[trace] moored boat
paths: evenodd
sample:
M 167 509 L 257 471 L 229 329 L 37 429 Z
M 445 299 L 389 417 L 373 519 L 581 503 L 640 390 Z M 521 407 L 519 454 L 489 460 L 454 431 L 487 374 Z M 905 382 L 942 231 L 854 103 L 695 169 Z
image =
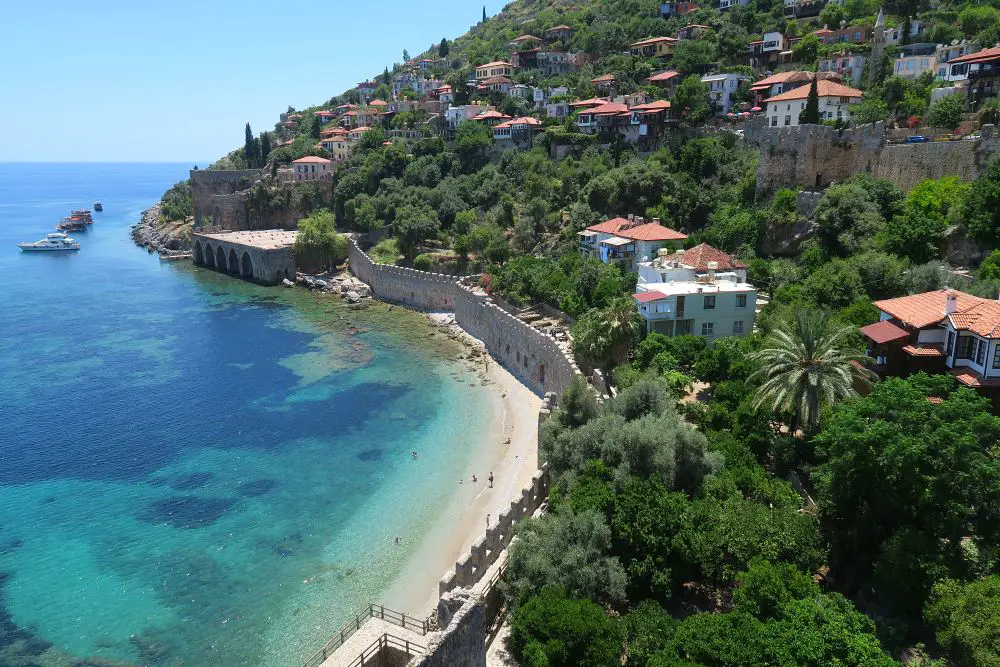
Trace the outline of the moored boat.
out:
M 82 220 L 68 217 L 60 221 L 56 226 L 59 231 L 86 231 L 87 227 L 87 223 Z
M 94 202 L 93 207 L 94 211 L 98 212 L 102 212 L 103 210 L 103 206 L 102 202 L 98 200 Z
M 20 243 L 16 245 L 23 251 L 31 252 L 38 251 L 76 251 L 80 250 L 80 245 L 75 240 L 60 232 L 55 232 L 47 235 L 45 239 L 32 243 Z
M 80 209 L 71 211 L 70 217 L 74 219 L 78 219 L 83 221 L 87 224 L 92 224 L 93 222 L 91 211 L 87 209 Z

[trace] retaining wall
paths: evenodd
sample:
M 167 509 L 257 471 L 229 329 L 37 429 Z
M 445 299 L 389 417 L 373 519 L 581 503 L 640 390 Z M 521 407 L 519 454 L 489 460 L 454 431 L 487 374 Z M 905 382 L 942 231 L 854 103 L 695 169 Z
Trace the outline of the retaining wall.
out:
M 422 310 L 454 312 L 456 321 L 466 332 L 483 342 L 491 356 L 539 396 L 550 391 L 560 395 L 580 372 L 574 360 L 561 349 L 554 338 L 533 328 L 498 306 L 487 296 L 475 293 L 473 289 L 460 284 L 456 277 L 376 263 L 352 240 L 349 245 L 348 254 L 352 273 L 371 287 L 373 294 L 380 299 Z

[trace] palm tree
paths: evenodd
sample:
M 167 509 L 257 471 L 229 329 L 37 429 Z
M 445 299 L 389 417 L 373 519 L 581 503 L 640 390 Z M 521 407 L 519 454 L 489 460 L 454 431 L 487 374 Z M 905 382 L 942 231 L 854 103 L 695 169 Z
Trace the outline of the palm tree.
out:
M 593 309 L 582 316 L 572 329 L 573 347 L 575 353 L 584 358 L 599 365 L 604 365 L 610 362 L 613 366 L 623 363 L 627 358 L 629 348 L 637 340 L 641 327 L 641 319 L 634 302 L 631 297 L 614 297 L 603 309 Z
M 818 423 L 821 409 L 839 400 L 857 395 L 857 384 L 868 385 L 876 379 L 875 374 L 859 363 L 866 357 L 846 349 L 843 340 L 853 329 L 848 326 L 835 326 L 829 320 L 829 314 L 810 311 L 800 311 L 792 323 L 775 331 L 762 349 L 751 356 L 763 365 L 750 379 L 765 379 L 754 398 L 754 407 L 770 406 L 777 413 L 791 414 L 792 433 L 800 424 L 810 428 Z

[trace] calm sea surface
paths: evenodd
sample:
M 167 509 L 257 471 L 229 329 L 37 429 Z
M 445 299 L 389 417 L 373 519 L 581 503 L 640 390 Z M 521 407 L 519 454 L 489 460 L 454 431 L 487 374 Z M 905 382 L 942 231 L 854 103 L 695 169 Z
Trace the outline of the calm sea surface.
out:
M 476 457 L 480 433 L 494 409 L 493 399 L 457 361 L 447 341 L 432 337 L 422 317 L 380 305 L 364 312 L 349 311 L 338 301 L 295 290 L 259 287 L 182 262 L 164 263 L 131 244 L 127 229 L 173 182 L 183 179 L 190 164 L 0 165 L 0 664 L 68 664 L 70 658 L 99 657 L 128 664 L 181 665 L 293 665 L 319 647 L 345 619 L 385 590 L 454 493 L 457 480 Z M 41 239 L 72 208 L 89 207 L 96 198 L 106 206 L 90 230 L 75 234 L 83 249 L 75 254 L 21 253 L 15 243 Z

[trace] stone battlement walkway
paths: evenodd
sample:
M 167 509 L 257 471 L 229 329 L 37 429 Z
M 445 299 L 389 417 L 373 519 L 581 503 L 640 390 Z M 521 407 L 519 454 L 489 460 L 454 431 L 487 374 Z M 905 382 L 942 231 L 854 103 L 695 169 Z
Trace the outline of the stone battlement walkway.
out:
M 352 664 L 362 664 L 357 660 L 363 655 L 384 635 L 388 635 L 400 642 L 410 642 L 420 649 L 411 651 L 415 654 L 423 652 L 426 645 L 427 637 L 417 632 L 377 618 L 371 618 L 319 667 L 346 667 Z
M 196 234 L 203 237 L 257 248 L 264 250 L 270 250 L 294 246 L 297 231 L 271 230 L 225 231 L 224 232 L 204 233 L 194 230 Z

